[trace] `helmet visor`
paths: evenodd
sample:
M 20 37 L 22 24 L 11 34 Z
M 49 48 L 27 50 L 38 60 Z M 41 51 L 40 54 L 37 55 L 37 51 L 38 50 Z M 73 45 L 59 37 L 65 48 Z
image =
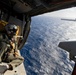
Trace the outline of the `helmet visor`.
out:
M 12 35 L 15 35 L 17 30 L 18 29 L 9 29 L 9 32 L 8 33 Z

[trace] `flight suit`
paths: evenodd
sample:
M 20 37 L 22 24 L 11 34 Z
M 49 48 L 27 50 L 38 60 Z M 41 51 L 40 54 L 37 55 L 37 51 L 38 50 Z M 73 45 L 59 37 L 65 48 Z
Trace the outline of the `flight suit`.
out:
M 0 62 L 3 62 L 8 64 L 12 66 L 11 67 L 9 70 L 13 70 L 13 69 L 21 64 L 24 60 L 24 59 L 22 56 L 21 57 L 17 51 L 18 51 L 17 49 L 16 52 L 14 52 L 14 50 L 11 44 L 10 43 L 12 37 L 8 36 L 4 28 L 6 23 L 4 21 L 0 21 L 0 28 L 1 26 L 0 31 Z M 14 44 L 14 43 L 13 42 L 13 44 Z
M 16 52 L 14 52 L 14 50 L 15 48 L 14 48 L 11 46 L 10 41 L 6 38 L 6 40 L 5 39 L 1 41 L 4 41 L 5 45 L 2 45 L 2 46 L 5 46 L 4 48 L 2 47 L 3 49 L 1 50 L 3 53 L 0 53 L 0 54 L 3 54 L 3 57 L 2 57 L 2 62 L 5 62 L 8 63 L 9 65 L 11 65 L 11 69 L 10 70 L 13 70 L 15 67 L 19 66 L 21 63 L 23 63 L 24 59 L 22 56 L 20 56 L 18 50 L 16 50 Z M 14 45 L 14 43 L 12 45 Z M 8 46 L 8 45 L 10 45 Z M 6 40 L 7 40 L 7 41 Z M 8 42 L 7 41 L 8 41 Z M 15 46 L 14 46 L 15 47 Z M 5 48 L 6 48 L 6 49 Z M 4 53 L 4 54 L 3 53 Z

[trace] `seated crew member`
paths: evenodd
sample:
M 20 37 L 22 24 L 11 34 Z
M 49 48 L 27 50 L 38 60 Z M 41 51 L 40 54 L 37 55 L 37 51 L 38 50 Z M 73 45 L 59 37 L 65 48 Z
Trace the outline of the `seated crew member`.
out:
M 1 44 L 0 49 L 0 62 L 6 62 L 7 64 L 5 66 L 5 71 L 8 70 L 12 70 L 16 67 L 20 65 L 24 60 L 23 57 L 18 54 L 18 50 L 15 50 L 15 45 L 16 41 L 14 40 L 14 36 L 15 36 L 18 29 L 18 26 L 17 26 L 13 24 L 7 24 L 5 27 L 5 31 L 7 32 L 3 33 L 2 32 L 2 36 L 0 33 L 1 37 L 0 35 L 0 46 Z

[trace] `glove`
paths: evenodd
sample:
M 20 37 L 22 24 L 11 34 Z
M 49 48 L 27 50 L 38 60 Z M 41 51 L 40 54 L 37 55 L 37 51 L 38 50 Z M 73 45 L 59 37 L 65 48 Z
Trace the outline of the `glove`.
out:
M 15 57 L 19 56 L 19 55 L 18 51 L 15 51 L 14 54 Z

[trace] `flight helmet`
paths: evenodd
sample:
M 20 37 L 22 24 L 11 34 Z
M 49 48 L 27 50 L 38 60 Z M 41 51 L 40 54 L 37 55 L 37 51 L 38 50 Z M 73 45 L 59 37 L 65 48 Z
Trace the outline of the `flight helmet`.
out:
M 9 35 L 16 35 L 16 31 L 18 30 L 18 26 L 14 24 L 7 24 L 5 27 L 6 30 Z

